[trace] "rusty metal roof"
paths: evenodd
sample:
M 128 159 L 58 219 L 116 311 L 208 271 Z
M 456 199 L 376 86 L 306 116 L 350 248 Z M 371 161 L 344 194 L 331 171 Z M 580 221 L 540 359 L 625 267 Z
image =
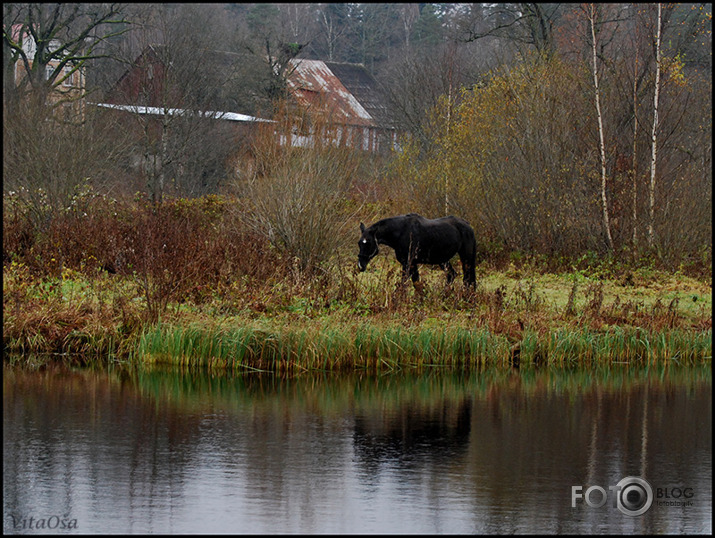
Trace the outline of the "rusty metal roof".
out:
M 381 110 L 386 108 L 382 105 L 381 95 L 377 83 L 361 65 L 329 63 L 319 60 L 294 59 L 290 61 L 294 70 L 288 78 L 289 88 L 296 101 L 303 106 L 320 107 L 329 117 L 332 122 L 367 127 L 389 127 Z
M 359 64 L 328 62 L 324 62 L 329 68 L 370 115 L 377 125 L 384 128 L 392 128 L 395 124 L 386 95 L 379 84 L 363 65 Z

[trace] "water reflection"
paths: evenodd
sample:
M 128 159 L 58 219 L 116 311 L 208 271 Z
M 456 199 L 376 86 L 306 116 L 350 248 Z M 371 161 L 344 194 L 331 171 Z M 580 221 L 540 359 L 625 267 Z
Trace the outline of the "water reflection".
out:
M 97 370 L 50 367 L 35 372 L 5 366 L 4 371 L 4 532 L 36 532 L 37 521 L 44 520 L 44 531 L 67 532 L 49 525 L 75 519 L 78 532 L 313 532 L 508 533 L 555 532 L 710 532 L 712 511 L 711 372 L 709 368 L 559 372 L 429 372 L 386 375 L 317 376 L 283 379 L 273 376 L 209 375 L 205 373 L 115 369 Z M 646 477 L 655 488 L 693 488 L 692 507 L 653 506 L 644 516 L 630 517 L 611 507 L 570 506 L 572 485 L 609 487 L 627 475 Z

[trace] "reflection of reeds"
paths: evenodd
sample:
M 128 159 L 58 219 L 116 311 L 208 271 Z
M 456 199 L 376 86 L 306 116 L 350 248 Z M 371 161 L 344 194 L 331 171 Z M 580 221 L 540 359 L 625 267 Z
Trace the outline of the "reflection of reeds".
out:
M 268 374 L 242 373 L 219 375 L 207 370 L 187 367 L 144 366 L 137 368 L 126 365 L 114 364 L 111 368 L 98 364 L 94 367 L 76 368 L 55 361 L 45 362 L 38 356 L 29 361 L 37 366 L 3 364 L 4 396 L 22 395 L 28 407 L 41 405 L 38 399 L 25 397 L 30 393 L 40 391 L 50 396 L 57 409 L 66 404 L 69 397 L 85 403 L 88 396 L 94 399 L 111 396 L 111 391 L 124 391 L 122 397 L 111 397 L 116 402 L 123 402 L 129 387 L 137 387 L 142 395 L 149 395 L 157 401 L 167 401 L 179 407 L 222 409 L 232 414 L 245 405 L 261 407 L 274 406 L 279 399 L 290 402 L 289 408 L 296 411 L 308 409 L 325 413 L 338 413 L 353 405 L 366 409 L 393 409 L 406 404 L 412 409 L 429 407 L 436 402 L 458 402 L 466 398 L 486 399 L 496 388 L 507 394 L 516 386 L 526 397 L 568 393 L 581 394 L 592 391 L 640 391 L 647 384 L 652 394 L 672 390 L 673 386 L 680 385 L 691 391 L 700 385 L 710 387 L 713 373 L 707 363 L 681 369 L 665 363 L 654 366 L 634 367 L 623 365 L 586 368 L 553 368 L 515 372 L 505 368 L 491 368 L 475 371 L 435 368 L 412 369 L 393 375 L 370 375 L 363 372 L 351 372 L 339 375 L 327 375 L 321 372 L 306 373 L 297 377 L 285 377 Z
M 350 369 L 393 370 L 405 367 L 438 366 L 479 367 L 509 365 L 510 349 L 519 345 L 521 366 L 537 365 L 580 366 L 598 364 L 608 365 L 617 363 L 650 364 L 672 361 L 679 364 L 694 364 L 711 359 L 711 333 L 693 333 L 677 330 L 653 332 L 641 329 L 627 329 L 615 328 L 599 333 L 583 329 L 559 329 L 544 336 L 525 330 L 516 345 L 504 335 L 495 335 L 484 329 L 383 327 L 367 324 L 337 328 L 277 329 L 270 330 L 248 327 L 211 329 L 197 326 L 183 327 L 160 325 L 143 332 L 135 357 L 145 363 L 210 366 L 220 368 L 296 372 L 307 370 L 337 371 Z
M 321 372 L 306 373 L 295 378 L 253 373 L 216 375 L 208 371 L 181 367 L 145 366 L 136 370 L 136 382 L 144 394 L 152 395 L 158 401 L 168 401 L 181 408 L 210 407 L 214 412 L 218 407 L 230 414 L 246 405 L 262 408 L 277 406 L 276 401 L 290 401 L 286 407 L 296 412 L 305 411 L 337 414 L 352 406 L 381 411 L 408 406 L 411 410 L 424 409 L 446 402 L 458 403 L 466 398 L 482 400 L 494 395 L 495 390 L 509 395 L 516 385 L 519 392 L 527 397 L 544 396 L 567 393 L 580 394 L 598 391 L 639 392 L 647 384 L 652 394 L 680 385 L 692 391 L 696 386 L 711 385 L 711 371 L 708 365 L 680 368 L 663 363 L 656 366 L 633 367 L 622 365 L 587 368 L 551 368 L 540 370 L 526 370 L 516 373 L 511 369 L 493 368 L 468 372 L 453 369 L 431 368 L 413 369 L 395 374 L 370 375 L 363 372 L 352 372 L 339 375 L 326 375 Z M 16 385 L 21 373 L 10 371 L 9 385 Z M 48 377 L 60 387 L 64 378 L 56 375 Z M 81 369 L 75 375 L 87 375 Z

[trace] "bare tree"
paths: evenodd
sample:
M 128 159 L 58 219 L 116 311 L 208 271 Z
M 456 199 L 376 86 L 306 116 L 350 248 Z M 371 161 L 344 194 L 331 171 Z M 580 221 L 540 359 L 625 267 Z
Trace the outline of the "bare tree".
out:
M 347 26 L 341 23 L 342 17 L 336 12 L 338 4 L 327 4 L 325 8 L 319 11 L 319 18 L 322 28 L 327 50 L 327 58 L 330 62 L 335 60 L 337 43 L 341 36 L 347 30 Z
M 632 240 L 634 255 L 638 246 L 638 203 L 637 172 L 638 154 L 637 150 L 638 130 L 638 71 L 639 49 L 636 45 L 635 50 L 633 85 L 633 134 L 632 163 L 630 173 L 632 177 Z M 638 39 L 638 25 L 635 26 L 635 42 L 637 45 Z
M 649 203 L 648 242 L 648 246 L 652 248 L 654 243 L 654 225 L 655 203 L 656 169 L 657 147 L 658 113 L 660 81 L 661 45 L 661 35 L 662 13 L 661 4 L 657 3 L 657 29 L 655 45 L 656 49 L 656 68 L 654 94 L 653 125 L 651 138 L 652 148 L 650 168 Z
M 226 177 L 226 162 L 240 135 L 234 131 L 235 123 L 221 119 L 224 113 L 241 108 L 237 100 L 242 93 L 242 77 L 245 55 L 215 49 L 217 43 L 227 43 L 227 29 L 222 27 L 224 13 L 220 6 L 179 5 L 175 6 L 153 6 L 151 10 L 143 13 L 142 22 L 136 25 L 135 37 L 144 53 L 138 58 L 126 59 L 132 72 L 140 72 L 136 86 L 128 77 L 129 84 L 118 87 L 113 97 L 135 106 L 125 124 L 136 133 L 136 149 L 150 198 L 158 204 L 167 193 L 189 196 L 215 191 Z M 154 108 L 155 114 L 145 113 L 147 106 Z M 215 113 L 206 118 L 206 112 Z M 208 34 L 205 28 L 213 28 Z
M 108 193 L 114 166 L 123 160 L 124 144 L 121 138 L 108 138 L 108 123 L 99 122 L 94 114 L 86 112 L 80 107 L 62 105 L 82 102 L 86 92 L 81 83 L 70 91 L 64 88 L 64 81 L 76 74 L 79 81 L 85 68 L 107 57 L 107 52 L 100 52 L 103 41 L 126 32 L 128 25 L 117 4 L 4 4 L 3 37 L 4 61 L 3 166 L 3 191 L 16 193 L 27 209 L 27 215 L 33 225 L 43 230 L 56 215 L 73 207 L 79 192 L 86 192 L 86 188 L 100 188 L 103 194 Z
M 614 249 L 610 226 L 607 195 L 606 190 L 606 160 L 603 125 L 603 116 L 601 110 L 599 85 L 598 76 L 597 51 L 595 21 L 597 13 L 595 4 L 590 4 L 586 7 L 586 11 L 590 26 L 592 42 L 592 65 L 595 95 L 595 104 L 597 113 L 600 149 L 601 179 L 601 197 L 603 216 L 603 223 L 607 238 L 610 250 Z
M 281 21 L 287 18 L 285 13 L 277 5 L 259 3 L 251 6 L 245 15 L 245 22 L 248 34 L 242 45 L 258 61 L 256 65 L 260 71 L 261 91 L 265 98 L 270 112 L 274 112 L 274 104 L 282 102 L 287 97 L 287 80 L 292 72 L 290 60 L 298 56 L 307 43 L 299 43 L 294 41 L 294 33 L 290 30 L 289 25 L 282 25 Z
M 502 3 L 489 6 L 478 6 L 474 12 L 475 16 L 464 20 L 461 25 L 461 38 L 467 42 L 476 40 L 489 36 L 496 36 L 513 42 L 520 46 L 527 45 L 547 57 L 551 56 L 555 50 L 554 35 L 554 26 L 561 16 L 561 8 L 559 4 L 523 3 L 514 4 Z
M 10 106 L 23 91 L 30 90 L 37 105 L 45 105 L 49 93 L 69 77 L 85 68 L 88 61 L 108 57 L 103 53 L 98 52 L 98 45 L 104 41 L 127 31 L 128 23 L 121 14 L 121 6 L 117 4 L 4 4 L 3 33 L 4 54 L 6 63 L 5 77 L 14 76 L 13 71 L 6 68 L 21 62 L 27 75 L 21 81 L 5 82 L 5 104 Z
M 401 4 L 399 12 L 404 32 L 405 45 L 408 49 L 410 45 L 410 39 L 413 29 L 415 23 L 418 19 L 420 14 L 419 9 L 419 4 L 413 3 L 404 3 L 406 4 Z
M 408 131 L 424 146 L 430 143 L 427 132 L 429 120 L 429 111 L 438 105 L 440 97 L 450 95 L 453 106 L 459 102 L 460 88 L 473 86 L 479 79 L 480 72 L 487 71 L 488 56 L 483 55 L 481 50 L 475 51 L 471 48 L 482 48 L 473 45 L 454 42 L 418 49 L 406 50 L 399 58 L 395 58 L 385 65 L 379 77 L 401 129 Z

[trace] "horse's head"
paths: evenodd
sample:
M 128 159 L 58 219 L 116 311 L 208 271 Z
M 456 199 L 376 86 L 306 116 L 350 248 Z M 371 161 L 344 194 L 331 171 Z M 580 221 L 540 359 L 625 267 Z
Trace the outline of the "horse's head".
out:
M 358 268 L 359 271 L 365 271 L 369 261 L 376 255 L 378 254 L 378 243 L 375 236 L 375 232 L 365 228 L 364 224 L 360 222 L 361 237 L 359 241 Z

